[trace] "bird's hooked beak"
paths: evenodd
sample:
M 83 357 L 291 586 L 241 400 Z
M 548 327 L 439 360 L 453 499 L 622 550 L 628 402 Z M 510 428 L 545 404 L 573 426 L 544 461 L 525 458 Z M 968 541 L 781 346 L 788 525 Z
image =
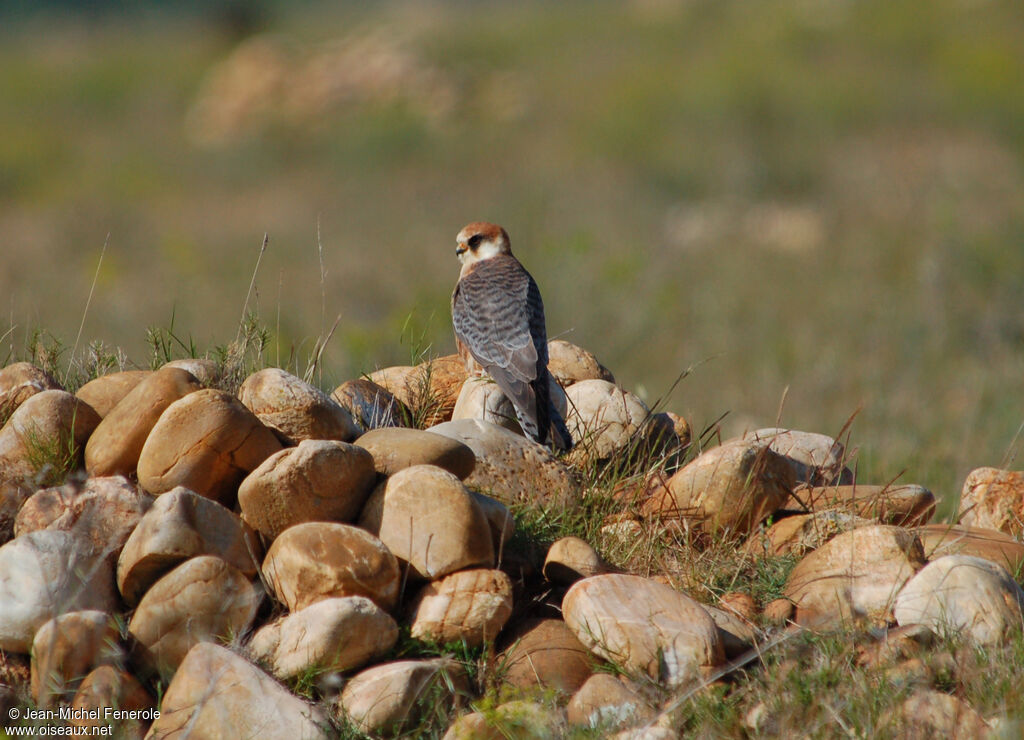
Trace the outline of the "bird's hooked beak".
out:
M 460 257 L 469 249 L 465 243 L 459 242 L 456 247 L 455 252 L 458 257 Z

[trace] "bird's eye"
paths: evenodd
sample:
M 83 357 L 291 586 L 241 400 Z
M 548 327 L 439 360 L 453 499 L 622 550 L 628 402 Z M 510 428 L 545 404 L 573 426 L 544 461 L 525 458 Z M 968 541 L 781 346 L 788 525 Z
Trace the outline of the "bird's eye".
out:
M 468 243 L 471 249 L 477 249 L 480 245 L 484 237 L 480 234 L 476 234 L 469 238 Z

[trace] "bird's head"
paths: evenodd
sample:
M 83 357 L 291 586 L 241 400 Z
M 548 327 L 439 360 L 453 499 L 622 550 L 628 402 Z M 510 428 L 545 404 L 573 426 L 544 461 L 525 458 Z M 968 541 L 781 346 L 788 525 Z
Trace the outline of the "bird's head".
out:
M 491 223 L 483 222 L 473 222 L 464 227 L 457 236 L 456 254 L 463 265 L 467 265 L 502 254 L 511 254 L 510 241 L 507 232 L 501 227 Z

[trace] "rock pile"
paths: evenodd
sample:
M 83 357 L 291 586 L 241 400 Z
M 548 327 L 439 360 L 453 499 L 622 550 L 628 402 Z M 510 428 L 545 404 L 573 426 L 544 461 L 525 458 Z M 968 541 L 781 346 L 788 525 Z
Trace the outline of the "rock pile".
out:
M 772 624 L 794 623 L 820 629 L 854 623 L 938 632 L 958 629 L 979 645 L 998 645 L 1024 621 L 1024 594 L 1014 578 L 1023 562 L 1024 474 L 985 468 L 968 475 L 961 504 L 963 526 L 929 524 L 936 498 L 921 486 L 856 485 L 838 440 L 793 430 L 764 429 L 685 458 L 690 428 L 677 416 L 652 413 L 583 348 L 552 341 L 552 375 L 566 386 L 567 417 L 577 448 L 562 460 L 497 420 L 503 400 L 449 356 L 412 368 L 389 368 L 325 394 L 284 371 L 267 368 L 247 378 L 236 396 L 208 386 L 216 370 L 201 363 L 99 377 L 71 396 L 40 370 L 22 362 L 0 370 L 0 400 L 6 416 L 0 443 L 0 651 L 30 657 L 29 693 L 37 706 L 76 706 L 87 725 L 90 709 L 115 706 L 136 711 L 118 732 L 155 738 L 191 732 L 198 736 L 328 737 L 339 720 L 375 736 L 406 732 L 430 712 L 465 709 L 445 737 L 482 739 L 499 731 L 556 737 L 570 726 L 602 727 L 611 732 L 648 724 L 647 737 L 674 736 L 661 705 L 671 692 L 713 681 L 738 657 L 763 641 Z M 698 542 L 729 541 L 749 558 L 788 556 L 797 559 L 780 599 L 764 605 L 742 591 L 723 595 L 717 605 L 700 602 L 705 592 L 683 593 L 660 578 L 621 573 L 582 538 L 566 537 L 538 554 L 517 538 L 510 506 L 571 514 L 588 491 L 580 471 L 606 469 L 609 460 L 656 455 L 664 464 L 640 483 L 615 488 L 619 511 L 603 530 L 610 537 L 656 537 L 658 531 L 685 530 Z M 549 691 L 565 709 L 515 699 L 484 713 L 467 710 L 480 685 L 453 654 L 412 658 L 402 639 L 496 651 L 505 684 L 523 693 Z M 66 483 L 48 486 L 58 465 L 72 472 Z M 153 688 L 165 685 L 158 713 Z M 417 417 L 427 430 L 402 427 Z

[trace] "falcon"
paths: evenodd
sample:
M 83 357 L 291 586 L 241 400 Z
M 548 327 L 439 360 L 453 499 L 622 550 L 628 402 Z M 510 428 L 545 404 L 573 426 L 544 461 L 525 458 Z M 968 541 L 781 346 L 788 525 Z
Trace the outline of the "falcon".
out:
M 484 369 L 512 402 L 522 431 L 538 443 L 566 451 L 572 449 L 572 439 L 561 415 L 552 403 L 548 367 L 548 352 L 543 304 L 537 283 L 512 253 L 507 232 L 498 225 L 476 221 L 463 228 L 457 236 L 456 254 L 462 266 L 459 279 L 452 296 L 452 315 L 458 350 L 471 373 L 475 364 Z

